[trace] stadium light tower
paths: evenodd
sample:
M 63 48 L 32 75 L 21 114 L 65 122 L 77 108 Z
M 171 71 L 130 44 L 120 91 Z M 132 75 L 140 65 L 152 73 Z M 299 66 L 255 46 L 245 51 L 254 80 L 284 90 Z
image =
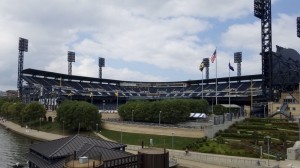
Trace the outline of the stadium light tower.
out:
M 271 0 L 254 0 L 254 14 L 257 18 L 261 19 L 261 40 L 262 38 L 261 44 L 262 66 L 263 86 L 263 94 L 268 97 L 269 101 L 273 99 L 272 83 L 273 79 L 272 73 L 273 67 L 272 68 L 273 63 L 272 52 L 272 36 L 271 15 Z M 267 92 L 267 88 L 268 90 L 268 95 Z
M 299 37 L 300 39 L 300 17 L 297 17 L 297 37 Z
M 105 59 L 101 57 L 99 57 L 99 64 L 98 62 L 99 70 L 99 78 L 102 79 L 102 67 L 105 67 Z
M 28 52 L 28 40 L 20 37 L 19 40 L 19 49 L 18 66 L 18 80 L 17 84 L 19 92 L 19 97 L 22 101 L 23 97 L 23 87 L 22 74 L 23 66 L 24 56 L 24 52 Z
M 242 56 L 242 52 L 235 52 L 234 55 L 234 63 L 237 63 L 237 76 L 241 76 L 241 68 Z
M 72 62 L 75 62 L 75 52 L 68 51 L 68 75 L 72 75 Z
M 209 61 L 210 63 L 209 58 L 203 58 L 203 61 L 202 61 L 204 65 L 204 66 L 206 69 L 206 79 L 209 79 L 209 68 L 210 64 Z

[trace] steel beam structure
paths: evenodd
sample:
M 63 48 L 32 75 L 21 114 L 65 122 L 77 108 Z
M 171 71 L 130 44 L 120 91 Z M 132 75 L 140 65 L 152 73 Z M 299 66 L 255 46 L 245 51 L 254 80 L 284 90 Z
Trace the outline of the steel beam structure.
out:
M 24 52 L 28 52 L 28 40 L 20 37 L 19 40 L 19 49 L 18 66 L 18 80 L 17 85 L 19 93 L 19 97 L 23 102 L 23 82 L 22 75 L 24 59 Z
M 300 17 L 297 17 L 297 37 L 299 37 L 300 39 Z
M 272 72 L 273 71 L 272 64 L 272 32 L 271 19 L 272 21 L 271 14 L 271 0 L 254 0 L 254 14 L 257 18 L 261 19 L 261 48 L 262 64 L 263 86 L 263 93 L 270 101 L 273 100 L 273 94 L 272 83 L 273 79 Z
M 68 58 L 67 56 L 68 60 L 68 75 L 72 75 L 72 62 L 75 62 L 75 52 L 68 51 Z

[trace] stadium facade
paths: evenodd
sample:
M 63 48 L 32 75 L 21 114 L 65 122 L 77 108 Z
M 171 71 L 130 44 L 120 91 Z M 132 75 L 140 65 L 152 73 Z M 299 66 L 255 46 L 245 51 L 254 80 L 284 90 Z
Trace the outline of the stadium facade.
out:
M 203 98 L 207 99 L 209 102 L 214 103 L 217 94 L 218 99 L 218 103 L 228 103 L 229 95 L 231 98 L 231 102 L 238 104 L 250 104 L 251 96 L 256 100 L 264 101 L 261 88 L 262 83 L 261 75 L 254 75 L 235 77 L 231 77 L 229 90 L 229 78 L 218 78 L 217 93 L 215 87 L 215 79 L 207 79 L 203 80 L 203 91 L 202 88 L 202 80 L 196 80 L 169 82 L 148 82 L 126 81 L 95 78 L 70 75 L 31 69 L 25 69 L 23 72 L 23 78 L 26 82 L 23 99 L 25 102 L 38 101 L 45 105 L 49 109 L 55 109 L 60 101 L 65 99 L 80 100 L 85 100 L 98 105 L 103 108 L 102 103 L 107 104 L 104 106 L 123 103 L 129 100 L 154 100 L 180 98 L 188 98 L 201 99 L 203 93 Z
M 238 76 L 217 78 L 217 92 L 216 89 L 216 79 L 209 79 L 166 82 L 153 82 L 131 81 L 115 80 L 72 75 L 65 74 L 32 69 L 26 69 L 22 71 L 22 78 L 26 83 L 23 89 L 23 101 L 27 103 L 33 101 L 38 101 L 45 105 L 48 110 L 55 110 L 60 102 L 66 99 L 79 100 L 84 100 L 92 103 L 98 105 L 99 109 L 107 110 L 108 109 L 115 110 L 117 106 L 130 100 L 155 100 L 181 98 L 190 99 L 205 99 L 211 104 L 228 104 L 230 98 L 231 104 L 244 105 L 250 105 L 254 110 L 254 106 L 260 106 L 261 111 L 267 112 L 270 114 L 275 112 L 282 108 L 287 103 L 299 104 L 299 93 L 300 55 L 294 50 L 277 46 L 277 53 L 273 52 L 272 60 L 273 64 L 272 75 L 273 73 L 272 88 L 272 94 L 274 97 L 274 101 L 268 101 L 268 92 L 264 93 L 263 88 L 264 83 L 262 74 Z M 215 100 L 216 95 L 218 102 Z M 298 107 L 291 109 L 299 109 Z M 288 107 L 285 108 L 285 112 L 288 108 Z

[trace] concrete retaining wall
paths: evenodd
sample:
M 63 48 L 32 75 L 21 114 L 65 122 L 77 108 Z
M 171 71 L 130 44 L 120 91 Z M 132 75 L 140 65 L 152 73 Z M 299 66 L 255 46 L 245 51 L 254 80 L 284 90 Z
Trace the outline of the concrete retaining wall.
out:
M 231 156 L 220 155 L 210 154 L 191 152 L 190 152 L 186 155 L 185 151 L 166 149 L 170 152 L 169 153 L 170 158 L 181 159 L 187 160 L 204 163 L 215 165 L 232 167 L 237 168 L 259 168 L 270 167 L 275 168 L 279 165 L 267 166 L 267 160 L 263 160 L 254 158 L 239 157 Z M 138 151 L 141 147 L 142 146 L 128 145 L 126 148 L 126 150 Z
M 127 132 L 131 133 L 148 134 L 163 135 L 172 136 L 172 132 L 174 136 L 184 137 L 199 138 L 200 138 L 205 136 L 204 129 L 198 128 L 199 129 L 192 128 L 194 129 L 189 128 L 169 127 L 154 126 L 146 125 L 140 125 L 130 124 L 119 122 L 121 123 L 115 122 L 103 121 L 101 126 L 105 129 L 117 131 Z

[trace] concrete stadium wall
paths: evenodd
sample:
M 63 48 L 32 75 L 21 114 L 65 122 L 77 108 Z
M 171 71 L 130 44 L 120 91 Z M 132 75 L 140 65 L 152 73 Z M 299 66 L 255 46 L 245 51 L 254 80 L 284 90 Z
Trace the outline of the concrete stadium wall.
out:
M 55 111 L 47 111 L 46 114 L 47 121 L 49 121 L 50 116 L 52 118 L 52 122 L 54 122 L 57 115 L 57 112 Z
M 189 128 L 169 127 L 152 126 L 148 125 L 139 125 L 131 124 L 106 121 L 102 121 L 102 128 L 110 130 L 126 132 L 132 133 L 147 134 L 163 135 L 172 136 L 172 133 L 174 133 L 174 136 L 182 137 L 199 138 L 203 137 L 205 136 L 204 129 L 200 129 L 199 127 L 198 129 L 192 128 L 194 129 Z
M 101 112 L 102 118 L 103 119 L 120 119 L 120 117 L 118 113 L 113 113 L 105 112 Z

